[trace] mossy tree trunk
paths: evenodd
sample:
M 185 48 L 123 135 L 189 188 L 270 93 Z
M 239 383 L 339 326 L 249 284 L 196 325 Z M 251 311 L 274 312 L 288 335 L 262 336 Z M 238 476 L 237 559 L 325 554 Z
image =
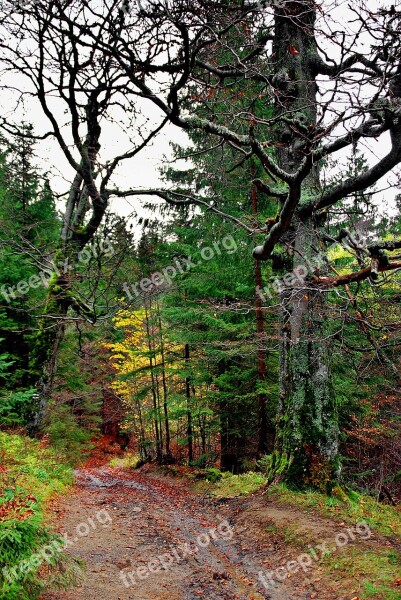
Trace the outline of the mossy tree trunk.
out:
M 45 418 L 47 405 L 51 396 L 60 345 L 64 337 L 65 329 L 68 318 L 69 309 L 73 308 L 82 318 L 93 318 L 90 307 L 84 304 L 72 290 L 72 277 L 76 266 L 79 260 L 79 245 L 68 243 L 62 244 L 57 253 L 57 260 L 49 282 L 44 310 L 36 334 L 30 357 L 30 380 L 35 386 L 37 391 L 35 397 L 35 409 L 28 427 L 31 434 L 37 433 L 42 426 Z
M 332 349 L 330 334 L 328 330 L 324 294 L 308 282 L 295 284 L 281 295 L 281 351 L 280 398 L 277 427 L 277 442 L 273 465 L 275 473 L 281 474 L 288 482 L 300 486 L 308 484 L 326 491 L 334 480 L 337 465 L 339 430 L 335 393 L 333 386 L 331 361 Z M 294 247 L 306 257 L 310 269 L 320 261 L 314 250 L 316 242 L 313 225 L 307 222 L 300 222 L 297 226 Z
M 259 386 L 265 386 L 266 382 L 267 367 L 266 362 L 267 351 L 266 346 L 265 321 L 262 301 L 258 292 L 263 286 L 262 270 L 260 261 L 254 260 L 255 291 L 255 306 L 257 345 L 258 381 Z M 268 400 L 267 394 L 263 389 L 259 389 L 257 396 L 258 424 L 258 442 L 257 455 L 260 457 L 269 453 L 274 449 L 275 431 L 274 425 L 268 418 L 267 406 Z M 256 217 L 258 213 L 258 205 L 257 188 L 254 182 L 251 189 L 252 212 Z M 252 164 L 252 176 L 253 180 L 255 176 L 255 170 Z
M 308 484 L 323 488 L 333 481 L 338 452 L 339 429 L 330 363 L 331 350 L 324 312 L 325 299 L 309 278 L 305 283 L 296 278 L 281 294 L 281 330 L 280 399 L 277 426 L 276 448 L 273 457 L 273 474 L 281 476 L 289 482 L 300 486 Z M 307 140 L 316 128 L 317 88 L 313 64 L 317 49 L 314 31 L 315 17 L 315 3 L 311 1 L 299 2 L 286 2 L 284 8 L 276 8 L 273 52 L 276 60 L 276 72 L 273 80 L 277 93 L 276 111 L 280 117 L 277 138 L 278 145 L 277 156 L 278 163 L 286 172 L 296 173 L 308 152 Z M 302 217 L 302 201 L 319 194 L 320 186 L 318 165 L 311 165 L 310 170 L 299 184 L 299 210 L 294 214 L 285 242 L 294 266 L 302 266 L 309 275 L 318 268 L 324 269 L 324 261 L 320 260 L 319 224 L 309 216 Z
M 50 284 L 45 309 L 36 338 L 35 344 L 30 359 L 30 379 L 35 384 L 36 392 L 34 397 L 35 408 L 28 426 L 28 432 L 34 436 L 41 428 L 45 418 L 48 402 L 51 396 L 56 368 L 59 348 L 64 336 L 65 328 L 65 322 L 62 317 L 66 316 L 68 309 L 68 303 L 62 293 L 54 291 L 58 284 Z
M 28 428 L 32 435 L 37 433 L 42 427 L 45 420 L 47 406 L 51 396 L 59 349 L 64 336 L 68 312 L 72 307 L 83 318 L 93 318 L 92 311 L 72 290 L 72 279 L 80 260 L 80 254 L 88 244 L 92 242 L 107 208 L 107 195 L 99 193 L 94 183 L 95 161 L 100 148 L 99 141 L 101 130 L 99 124 L 99 104 L 95 93 L 89 99 L 86 113 L 88 128 L 88 133 L 82 149 L 84 157 L 71 185 L 64 214 L 59 245 L 53 260 L 54 267 L 49 282 L 45 306 L 30 358 L 30 377 L 37 390 L 34 410 Z M 85 217 L 90 209 L 91 215 L 86 225 Z

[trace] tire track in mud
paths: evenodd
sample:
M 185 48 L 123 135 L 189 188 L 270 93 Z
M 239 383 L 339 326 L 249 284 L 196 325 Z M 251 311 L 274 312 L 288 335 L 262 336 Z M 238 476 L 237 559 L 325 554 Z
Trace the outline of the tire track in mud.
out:
M 290 588 L 291 582 L 286 582 L 267 592 L 258 580 L 258 573 L 264 569 L 258 553 L 242 546 L 229 519 L 188 491 L 182 483 L 160 476 L 108 467 L 76 471 L 76 490 L 63 504 L 64 513 L 58 524 L 60 531 L 69 533 L 70 544 L 66 552 L 85 561 L 87 568 L 80 585 L 68 591 L 50 591 L 43 595 L 43 600 L 131 600 L 195 600 L 203 597 L 212 600 L 268 600 L 299 600 L 309 596 Z M 91 522 L 96 524 L 87 536 L 73 536 L 80 523 Z M 106 526 L 96 522 L 95 515 L 100 512 L 111 519 Z

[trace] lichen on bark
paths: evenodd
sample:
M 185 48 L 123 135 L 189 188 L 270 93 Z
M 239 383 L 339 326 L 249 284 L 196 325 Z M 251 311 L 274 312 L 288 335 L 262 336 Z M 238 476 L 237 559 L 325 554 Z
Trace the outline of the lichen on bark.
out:
M 336 479 L 339 433 L 335 393 L 331 373 L 331 340 L 324 314 L 325 298 L 309 276 L 304 282 L 296 280 L 281 294 L 280 341 L 280 397 L 277 425 L 276 448 L 272 458 L 270 475 L 300 487 L 310 485 L 329 492 Z M 276 128 L 278 166 L 289 173 L 296 173 L 305 156 L 308 136 L 316 127 L 317 89 L 314 66 L 317 48 L 314 30 L 316 5 L 310 0 L 302 2 L 287 2 L 284 7 L 275 8 L 275 36 L 273 46 L 276 68 L 276 111 L 280 125 Z M 318 196 L 320 189 L 319 165 L 313 164 L 300 183 L 298 207 L 293 216 L 287 234 L 289 253 L 294 267 L 302 264 L 310 277 L 317 263 L 324 271 L 324 261 L 318 260 L 320 251 L 319 232 L 322 223 L 302 214 L 302 207 L 309 199 Z M 288 47 L 295 47 L 298 53 L 292 56 Z

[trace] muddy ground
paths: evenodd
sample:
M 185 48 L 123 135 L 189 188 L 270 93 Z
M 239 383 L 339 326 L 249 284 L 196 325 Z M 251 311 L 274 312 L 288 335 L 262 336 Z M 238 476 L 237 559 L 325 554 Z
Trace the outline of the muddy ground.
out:
M 158 600 L 190 600 L 202 597 L 212 600 L 247 599 L 298 600 L 308 598 L 331 600 L 351 600 L 358 597 L 358 583 L 352 580 L 340 582 L 326 578 L 319 564 L 319 556 L 313 561 L 304 557 L 305 569 L 296 562 L 290 570 L 279 568 L 293 560 L 297 561 L 303 550 L 285 542 L 275 532 L 293 523 L 306 539 L 333 541 L 340 529 L 331 521 L 309 515 L 299 510 L 274 504 L 261 493 L 247 499 L 215 500 L 192 492 L 187 480 L 162 476 L 160 472 L 150 470 L 134 471 L 103 466 L 76 472 L 77 485 L 70 497 L 62 499 L 54 510 L 53 517 L 57 529 L 67 535 L 67 554 L 85 560 L 86 570 L 79 585 L 67 591 L 50 591 L 43 595 L 43 600 Z

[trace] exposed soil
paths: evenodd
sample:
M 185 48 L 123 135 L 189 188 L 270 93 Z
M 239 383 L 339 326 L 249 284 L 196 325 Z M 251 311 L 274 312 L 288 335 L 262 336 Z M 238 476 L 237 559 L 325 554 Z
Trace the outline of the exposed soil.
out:
M 332 522 L 315 518 L 296 509 L 274 505 L 264 496 L 257 495 L 245 500 L 213 501 L 190 491 L 188 483 L 182 479 L 169 478 L 147 468 L 137 471 L 101 466 L 76 472 L 77 485 L 73 494 L 63 502 L 55 517 L 59 532 L 67 532 L 70 543 L 66 551 L 70 556 L 78 556 L 86 561 L 86 571 L 79 586 L 67 591 L 50 591 L 43 596 L 43 600 L 126 600 L 130 599 L 145 600 L 188 600 L 203 597 L 213 600 L 246 599 L 298 600 L 308 598 L 331 600 L 350 600 L 357 596 L 357 582 L 336 582 L 325 579 L 317 562 L 305 572 L 300 569 L 265 589 L 258 573 L 275 570 L 295 558 L 303 551 L 274 534 L 274 530 L 294 523 L 304 531 L 305 538 L 333 540 L 339 529 Z

